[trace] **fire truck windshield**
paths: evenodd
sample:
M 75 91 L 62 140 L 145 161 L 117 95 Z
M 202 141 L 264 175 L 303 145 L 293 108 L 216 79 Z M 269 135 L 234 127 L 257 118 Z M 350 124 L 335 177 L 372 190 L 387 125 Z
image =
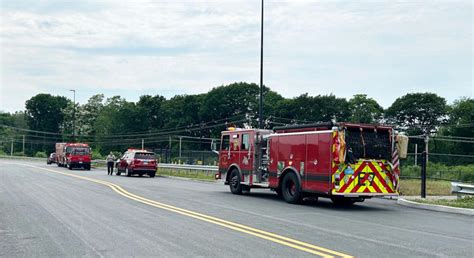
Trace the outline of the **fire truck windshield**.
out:
M 85 155 L 90 153 L 90 149 L 87 147 L 68 147 L 67 149 L 67 153 L 70 153 L 76 155 Z

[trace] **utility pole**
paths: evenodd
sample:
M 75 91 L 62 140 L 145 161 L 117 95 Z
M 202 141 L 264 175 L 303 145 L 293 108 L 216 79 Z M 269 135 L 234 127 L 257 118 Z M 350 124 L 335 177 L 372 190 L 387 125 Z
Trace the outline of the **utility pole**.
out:
M 13 152 L 14 142 L 14 138 L 12 138 L 11 141 L 11 156 L 13 156 Z
M 172 139 L 170 135 L 169 138 L 169 163 L 171 163 L 171 149 L 172 145 L 171 147 L 172 143 Z
M 144 150 L 144 139 L 142 137 L 142 145 L 141 143 L 142 148 L 140 149 Z
M 73 142 L 77 141 L 75 139 L 75 122 L 76 104 L 75 97 L 76 93 L 75 89 L 71 89 L 69 90 L 73 92 Z
M 182 157 L 181 153 L 182 143 L 182 138 L 180 135 L 179 140 L 179 159 L 181 163 L 181 155 Z
M 25 135 L 23 135 L 22 150 L 23 156 L 25 153 Z
M 417 151 L 418 147 L 417 149 L 417 144 L 415 144 L 415 154 L 414 165 L 417 166 L 417 161 L 418 149 Z
M 421 174 L 421 198 L 426 198 L 426 169 L 428 153 L 425 150 L 422 154 Z
M 261 32 L 260 53 L 260 92 L 259 111 L 259 128 L 263 130 L 263 36 L 264 16 L 264 0 L 262 0 L 261 7 Z
M 424 142 L 425 140 L 425 145 L 426 159 L 426 163 L 428 163 L 429 145 L 428 147 L 429 141 L 429 136 L 427 135 L 425 135 L 425 139 Z

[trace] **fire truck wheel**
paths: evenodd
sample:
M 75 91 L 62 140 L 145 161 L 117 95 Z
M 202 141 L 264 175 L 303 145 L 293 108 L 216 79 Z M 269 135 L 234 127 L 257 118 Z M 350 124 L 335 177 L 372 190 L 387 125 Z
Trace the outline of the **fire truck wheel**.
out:
M 242 194 L 242 185 L 240 184 L 241 178 L 240 180 L 240 175 L 237 169 L 234 169 L 231 171 L 229 183 L 230 189 L 233 194 Z
M 154 178 L 156 173 L 157 172 L 150 172 L 149 175 L 150 178 Z
M 285 201 L 289 203 L 296 204 L 301 202 L 303 196 L 300 190 L 300 184 L 296 175 L 295 174 L 290 172 L 290 173 L 286 174 L 282 182 L 282 194 Z
M 125 176 L 130 177 L 131 177 L 132 173 L 132 170 L 129 168 L 125 169 L 127 170 L 127 175 Z
M 68 164 L 67 167 L 69 170 L 72 170 L 72 165 L 70 164 Z

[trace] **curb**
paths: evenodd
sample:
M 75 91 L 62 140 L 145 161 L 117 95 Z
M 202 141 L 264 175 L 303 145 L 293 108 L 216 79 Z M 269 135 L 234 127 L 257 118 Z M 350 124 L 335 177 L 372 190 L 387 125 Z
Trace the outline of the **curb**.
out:
M 429 204 L 420 203 L 412 201 L 409 201 L 402 198 L 399 198 L 397 202 L 400 206 L 401 205 L 413 208 L 428 210 L 442 212 L 450 213 L 467 215 L 470 216 L 474 216 L 474 209 L 451 207 L 439 205 Z

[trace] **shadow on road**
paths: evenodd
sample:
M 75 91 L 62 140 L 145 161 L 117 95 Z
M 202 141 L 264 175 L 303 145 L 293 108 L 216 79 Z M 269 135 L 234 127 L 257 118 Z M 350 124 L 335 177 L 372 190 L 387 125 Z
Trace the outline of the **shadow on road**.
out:
M 391 209 L 387 208 L 384 208 L 379 205 L 375 206 L 370 204 L 371 200 L 367 200 L 364 202 L 359 202 L 352 205 L 345 206 L 337 205 L 333 204 L 329 198 L 318 198 L 310 197 L 304 198 L 302 204 L 289 204 L 284 201 L 282 197 L 279 196 L 272 192 L 252 192 L 248 193 L 244 193 L 241 197 L 260 199 L 267 201 L 276 202 L 281 203 L 281 205 L 291 205 L 323 209 L 342 211 L 360 212 L 375 211 L 387 211 Z M 228 192 L 222 192 L 226 194 L 232 195 L 232 193 Z

